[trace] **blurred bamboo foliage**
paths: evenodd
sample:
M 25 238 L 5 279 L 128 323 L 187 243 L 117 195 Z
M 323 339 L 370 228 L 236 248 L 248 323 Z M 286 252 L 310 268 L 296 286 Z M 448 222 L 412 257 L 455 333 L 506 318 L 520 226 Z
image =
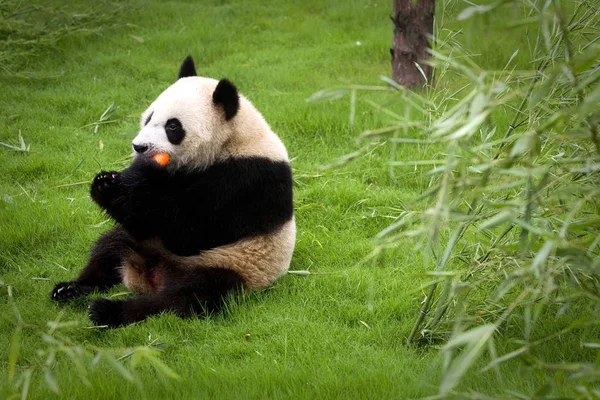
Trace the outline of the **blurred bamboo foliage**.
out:
M 600 119 L 600 36 L 598 3 L 581 1 L 568 13 L 560 2 L 517 2 L 525 17 L 515 24 L 531 25 L 538 32 L 530 57 L 534 73 L 513 70 L 510 59 L 503 71 L 485 71 L 477 66 L 452 39 L 440 43 L 434 53 L 440 81 L 453 70 L 468 82 L 461 89 L 461 100 L 453 101 L 454 96 L 422 96 L 406 93 L 421 110 L 432 115 L 432 121 L 420 127 L 423 140 L 443 144 L 445 151 L 430 173 L 429 206 L 422 211 L 405 214 L 379 236 L 381 247 L 389 247 L 406 235 L 421 237 L 420 245 L 428 251 L 433 267 L 431 284 L 408 342 L 435 341 L 436 337 L 448 338 L 442 348 L 444 355 L 444 374 L 438 391 L 442 397 L 452 393 L 464 375 L 486 350 L 490 358 L 484 371 L 518 356 L 535 368 L 555 370 L 576 381 L 574 397 L 599 398 L 600 365 L 582 359 L 550 365 L 535 357 L 535 346 L 560 346 L 559 336 L 572 331 L 597 330 L 600 319 L 599 255 L 600 223 L 598 196 L 600 192 L 600 143 L 598 137 L 598 123 Z M 579 316 L 567 326 L 555 325 L 557 331 L 541 335 L 535 332 L 542 319 L 558 317 L 576 308 Z M 486 7 L 471 6 L 459 14 L 458 20 L 466 20 L 477 14 L 487 13 L 498 7 L 515 7 L 515 3 L 497 2 Z M 493 341 L 503 332 L 514 337 L 514 350 L 499 355 Z M 511 110 L 514 116 L 509 126 L 498 126 L 492 117 L 500 110 Z M 407 142 L 406 138 L 396 132 L 392 141 Z M 581 346 L 598 347 L 600 343 L 582 343 Z
M 427 252 L 430 268 L 430 282 L 421 290 L 425 294 L 407 343 L 442 344 L 443 372 L 438 398 L 472 396 L 458 389 L 465 372 L 487 371 L 505 362 L 520 360 L 531 369 L 546 372 L 555 380 L 532 395 L 507 391 L 517 398 L 552 398 L 561 384 L 570 397 L 600 399 L 600 342 L 598 338 L 600 319 L 600 202 L 600 140 L 597 135 L 600 116 L 600 9 L 598 1 L 502 1 L 470 6 L 456 13 L 461 30 L 446 29 L 447 13 L 438 18 L 434 50 L 435 84 L 419 94 L 409 91 L 382 77 L 390 89 L 397 91 L 399 107 L 382 107 L 394 122 L 389 127 L 361 133 L 361 138 L 386 142 L 394 146 L 415 146 L 415 154 L 437 154 L 432 158 L 416 160 L 391 160 L 392 169 L 422 170 L 430 186 L 418 203 L 402 207 L 404 211 L 378 236 L 374 256 L 407 240 L 416 240 L 417 250 Z M 518 69 L 514 61 L 520 50 L 514 52 L 502 70 L 487 70 L 479 66 L 463 42 L 456 39 L 475 19 L 517 14 L 519 18 L 506 21 L 507 34 L 525 33 L 523 40 L 529 40 L 528 67 Z M 571 354 L 551 362 L 537 357 L 536 348 L 556 345 L 557 354 Z M 579 347 L 572 350 L 561 340 L 571 334 L 578 335 Z M 317 93 L 312 99 L 339 97 L 343 90 Z M 346 88 L 353 110 L 357 88 Z M 458 89 L 448 82 L 461 82 Z

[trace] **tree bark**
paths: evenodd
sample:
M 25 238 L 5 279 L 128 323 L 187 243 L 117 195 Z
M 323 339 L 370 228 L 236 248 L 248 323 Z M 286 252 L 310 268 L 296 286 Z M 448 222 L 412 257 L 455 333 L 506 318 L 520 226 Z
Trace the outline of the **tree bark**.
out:
M 435 0 L 394 0 L 393 9 L 394 37 L 393 46 L 390 50 L 392 58 L 392 79 L 399 84 L 409 88 L 416 88 L 424 85 L 426 80 L 418 69 L 415 63 L 418 63 L 430 83 L 433 68 L 423 62 L 431 58 L 427 50 L 430 46 L 430 39 L 433 34 L 434 10 Z

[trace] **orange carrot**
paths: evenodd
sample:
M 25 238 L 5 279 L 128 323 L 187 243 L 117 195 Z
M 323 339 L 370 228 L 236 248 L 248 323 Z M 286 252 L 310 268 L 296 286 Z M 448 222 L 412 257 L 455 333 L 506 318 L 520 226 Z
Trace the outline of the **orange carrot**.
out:
M 160 165 L 164 167 L 169 163 L 170 159 L 170 155 L 167 153 L 156 153 L 152 158 Z

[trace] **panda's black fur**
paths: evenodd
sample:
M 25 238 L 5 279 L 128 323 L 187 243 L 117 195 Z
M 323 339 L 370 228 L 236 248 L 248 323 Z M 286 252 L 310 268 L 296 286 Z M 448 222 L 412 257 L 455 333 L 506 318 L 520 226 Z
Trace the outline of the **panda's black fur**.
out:
M 96 203 L 138 240 L 159 237 L 166 249 L 180 256 L 190 256 L 206 250 L 232 243 L 251 234 L 269 233 L 290 219 L 293 215 L 291 170 L 288 164 L 258 157 L 227 160 L 215 163 L 204 171 L 182 171 L 172 174 L 155 162 L 147 160 L 136 160 L 132 165 L 121 172 L 103 172 L 97 175 L 91 187 L 91 196 Z M 200 227 L 212 227 L 208 231 Z
M 116 327 L 143 320 L 149 316 L 169 310 L 182 317 L 203 315 L 219 310 L 226 294 L 244 287 L 255 288 L 265 287 L 288 268 L 295 234 L 293 223 L 292 176 L 286 153 L 277 159 L 261 154 L 217 158 L 203 168 L 165 168 L 144 154 L 150 145 L 133 145 L 138 155 L 130 166 L 122 171 L 100 172 L 91 183 L 91 198 L 118 224 L 100 238 L 93 249 L 88 264 L 76 280 L 57 284 L 51 295 L 52 300 L 64 300 L 107 289 L 128 279 L 132 288 L 139 286 L 143 295 L 125 300 L 97 299 L 90 304 L 90 317 L 94 324 Z M 225 79 L 217 83 L 212 96 L 216 111 L 222 113 L 225 121 L 235 119 L 240 107 L 240 99 L 236 87 Z M 176 146 L 185 141 L 187 133 L 179 119 L 171 118 L 166 121 L 164 129 L 170 143 Z M 180 78 L 194 77 L 196 73 L 192 58 L 188 57 L 180 67 Z M 247 263 L 260 265 L 246 273 Z M 152 111 L 142 125 L 147 125 L 154 116 Z M 279 240 L 271 249 L 269 242 Z M 276 253 L 271 262 L 269 251 Z M 268 260 L 262 266 L 260 256 Z M 127 278 L 131 272 L 135 278 Z

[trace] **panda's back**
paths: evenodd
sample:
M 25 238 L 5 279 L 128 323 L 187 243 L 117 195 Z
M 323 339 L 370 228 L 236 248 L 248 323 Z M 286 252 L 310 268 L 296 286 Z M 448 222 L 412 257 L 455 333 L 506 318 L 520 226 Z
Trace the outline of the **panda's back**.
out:
M 179 256 L 192 256 L 204 251 L 231 244 L 237 241 L 254 236 L 268 235 L 276 231 L 293 218 L 292 173 L 287 161 L 276 161 L 263 157 L 233 157 L 218 161 L 205 170 L 199 171 L 180 172 L 169 179 L 165 191 L 172 196 L 173 211 L 165 220 L 160 237 L 167 249 Z M 186 212 L 180 213 L 183 208 Z

